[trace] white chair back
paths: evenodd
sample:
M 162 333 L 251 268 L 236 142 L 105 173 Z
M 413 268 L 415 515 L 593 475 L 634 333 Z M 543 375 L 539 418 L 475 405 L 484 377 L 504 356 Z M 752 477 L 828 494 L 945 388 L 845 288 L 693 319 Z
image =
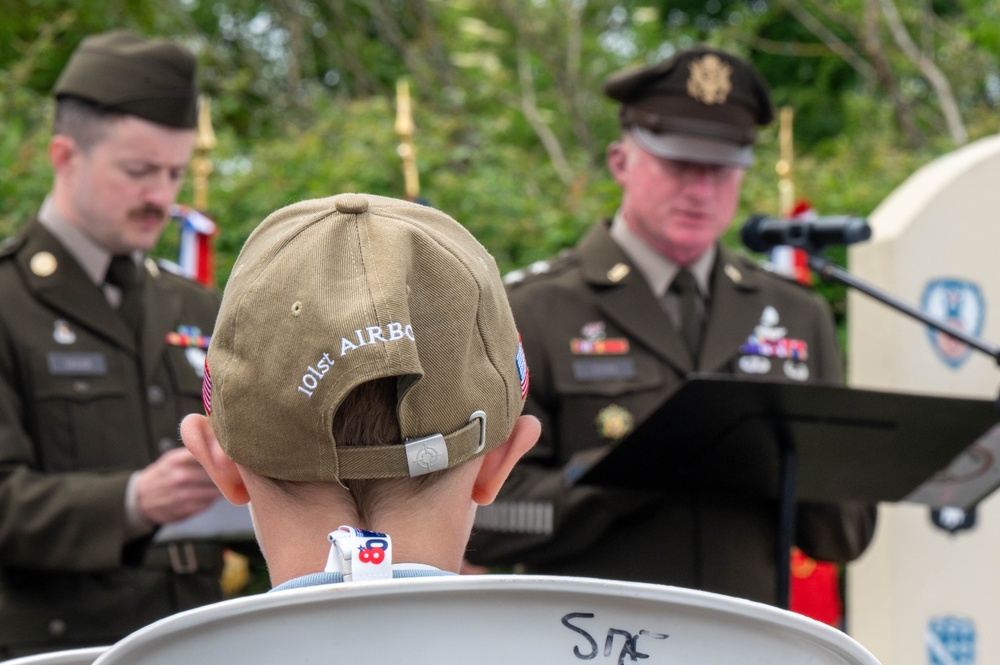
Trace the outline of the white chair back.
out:
M 227 601 L 174 615 L 133 633 L 103 654 L 94 665 L 177 665 L 181 663 L 236 663 L 240 665 L 304 665 L 352 662 L 409 665 L 464 663 L 471 665 L 558 664 L 623 665 L 629 663 L 703 665 L 879 665 L 875 658 L 846 634 L 810 619 L 766 605 L 698 591 L 655 585 L 590 579 L 505 575 L 440 577 L 353 583 L 298 589 Z
M 101 646 L 58 651 L 16 658 L 4 661 L 2 665 L 90 665 L 109 647 Z

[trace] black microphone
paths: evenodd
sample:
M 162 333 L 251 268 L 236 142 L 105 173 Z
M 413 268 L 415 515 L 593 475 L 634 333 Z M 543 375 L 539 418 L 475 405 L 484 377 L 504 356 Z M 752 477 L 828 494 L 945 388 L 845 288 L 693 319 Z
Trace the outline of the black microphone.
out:
M 741 230 L 741 240 L 746 247 L 755 252 L 764 252 L 776 246 L 786 245 L 810 251 L 816 250 L 828 245 L 846 245 L 863 241 L 871 238 L 871 229 L 865 218 L 846 216 L 835 216 L 821 217 L 810 220 L 789 220 L 757 214 L 747 219 Z

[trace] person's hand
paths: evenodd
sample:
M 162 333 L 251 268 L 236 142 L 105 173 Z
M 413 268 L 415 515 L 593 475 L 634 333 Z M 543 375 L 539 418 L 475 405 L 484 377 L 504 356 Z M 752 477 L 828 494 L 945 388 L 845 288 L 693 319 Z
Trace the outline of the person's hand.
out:
M 168 524 L 185 519 L 205 509 L 222 496 L 202 466 L 186 448 L 176 448 L 168 451 L 140 472 L 136 481 L 136 492 L 139 511 L 146 520 L 157 525 Z

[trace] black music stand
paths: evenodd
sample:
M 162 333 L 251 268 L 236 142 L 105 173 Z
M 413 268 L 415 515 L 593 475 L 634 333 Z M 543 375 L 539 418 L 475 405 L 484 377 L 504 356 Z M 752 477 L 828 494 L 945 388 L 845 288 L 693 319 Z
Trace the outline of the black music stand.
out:
M 913 500 L 918 491 L 999 421 L 994 401 L 861 390 L 832 385 L 793 383 L 718 375 L 691 374 L 663 404 L 631 433 L 578 475 L 577 483 L 655 489 L 670 486 L 777 500 L 778 507 L 777 594 L 779 605 L 787 608 L 789 589 L 789 551 L 794 539 L 795 500 L 827 501 L 860 500 L 871 502 Z

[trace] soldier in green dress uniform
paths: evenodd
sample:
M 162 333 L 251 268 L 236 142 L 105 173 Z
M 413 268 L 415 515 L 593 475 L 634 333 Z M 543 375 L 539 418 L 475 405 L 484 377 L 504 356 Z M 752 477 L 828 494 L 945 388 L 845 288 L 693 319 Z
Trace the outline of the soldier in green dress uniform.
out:
M 791 382 L 842 380 L 833 322 L 825 303 L 810 291 L 761 269 L 755 263 L 720 246 L 718 240 L 734 219 L 745 169 L 751 164 L 757 127 L 773 119 L 769 91 L 761 76 L 745 61 L 718 50 L 697 47 L 658 64 L 619 73 L 607 81 L 604 92 L 619 103 L 622 134 L 607 150 L 607 164 L 624 194 L 614 219 L 596 223 L 574 249 L 510 276 L 510 297 L 533 380 L 525 411 L 540 418 L 544 429 L 537 447 L 524 458 L 495 504 L 480 510 L 467 558 L 476 565 L 519 564 L 526 572 L 590 576 L 678 585 L 776 603 L 776 508 L 772 502 L 666 486 L 656 492 L 566 485 L 567 470 L 577 455 L 619 441 L 661 405 L 687 374 L 695 371 L 772 377 Z M 798 504 L 796 544 L 816 559 L 847 562 L 861 554 L 873 535 L 876 509 L 868 504 Z
M 195 142 L 196 108 L 195 56 L 171 41 L 118 31 L 86 38 L 75 51 L 55 85 L 56 119 L 48 154 L 55 174 L 52 189 L 33 220 L 0 248 L 0 657 L 110 643 L 142 626 L 174 612 L 220 599 L 221 548 L 213 544 L 181 542 L 165 545 L 154 542 L 158 527 L 198 514 L 220 496 L 207 474 L 178 441 L 178 423 L 185 415 L 201 411 L 201 374 L 219 303 L 217 293 L 165 270 L 147 256 L 167 224 Z

